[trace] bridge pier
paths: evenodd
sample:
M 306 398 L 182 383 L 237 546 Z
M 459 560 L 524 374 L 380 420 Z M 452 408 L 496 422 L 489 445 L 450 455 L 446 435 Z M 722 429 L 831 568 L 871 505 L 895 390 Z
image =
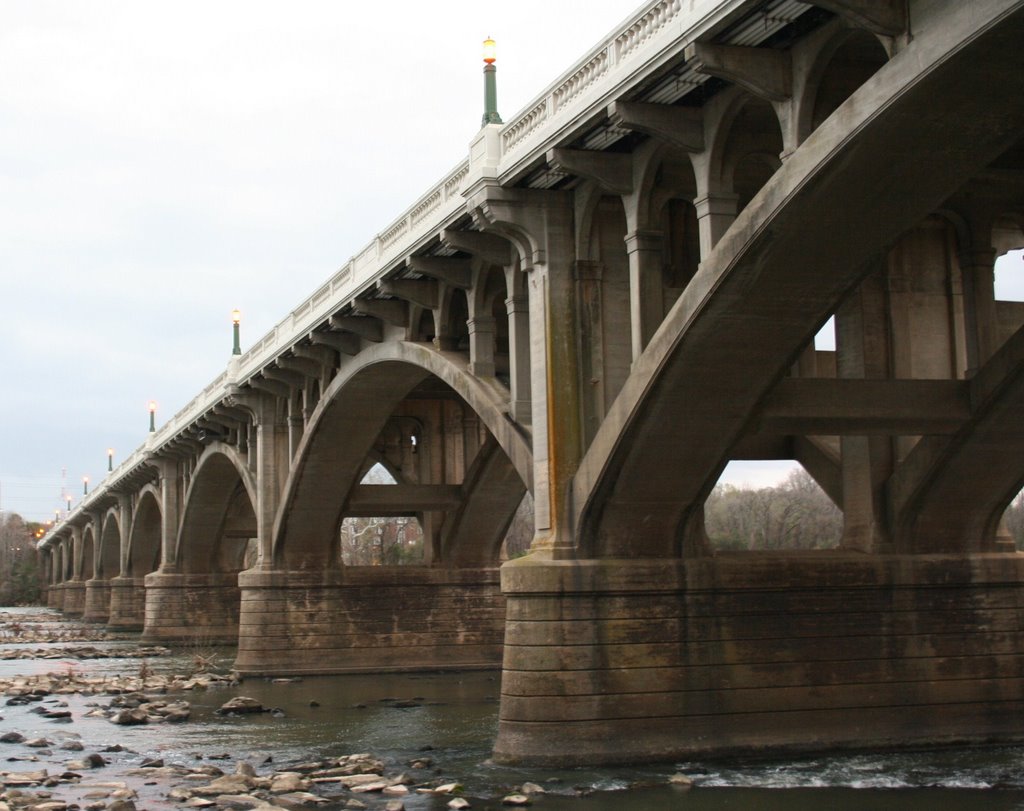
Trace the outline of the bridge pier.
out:
M 73 579 L 66 582 L 64 586 L 63 604 L 62 609 L 64 613 L 70 616 L 79 616 L 83 614 L 85 609 L 86 583 L 77 579 Z
M 1019 607 L 1024 599 L 1024 559 L 1017 555 L 863 555 L 817 552 L 725 555 L 706 559 L 538 561 L 530 557 L 504 564 L 501 579 L 509 606 L 496 761 L 556 765 L 637 762 L 727 754 L 987 742 L 1020 739 L 1024 660 L 1019 648 Z
M 237 642 L 239 594 L 236 574 L 231 572 L 203 574 L 193 573 L 184 574 L 159 571 L 145 576 L 145 615 L 142 641 L 146 643 L 177 641 L 232 645 Z
M 110 594 L 108 626 L 122 630 L 143 630 L 145 619 L 146 592 L 144 577 L 118 576 L 109 581 Z
M 64 593 L 65 583 L 52 583 L 47 590 L 47 606 L 51 608 L 55 608 L 59 610 L 63 610 L 64 602 Z
M 83 612 L 83 619 L 92 622 L 106 622 L 110 614 L 111 589 L 109 580 L 94 577 L 85 583 L 85 592 Z
M 500 668 L 505 617 L 504 600 L 500 592 L 497 568 L 454 569 L 406 566 L 402 567 L 346 567 L 324 571 L 244 571 L 238 576 L 242 594 L 236 670 L 244 675 L 305 675 L 354 672 L 391 672 L 413 670 Z

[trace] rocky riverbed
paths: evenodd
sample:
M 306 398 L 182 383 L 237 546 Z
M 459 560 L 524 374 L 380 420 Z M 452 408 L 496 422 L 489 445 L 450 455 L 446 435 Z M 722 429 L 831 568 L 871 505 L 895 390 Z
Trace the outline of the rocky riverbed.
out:
M 168 725 L 185 727 L 193 723 L 193 701 L 204 707 L 207 724 L 211 716 L 243 723 L 258 716 L 288 721 L 288 712 L 245 694 L 247 686 L 262 692 L 301 684 L 301 679 L 258 680 L 247 685 L 226 670 L 208 670 L 218 658 L 208 652 L 177 653 L 166 647 L 136 645 L 93 626 L 78 626 L 45 613 L 16 616 L 0 614 L 0 658 L 7 668 L 30 662 L 37 672 L 0 674 L 4 718 L 0 719 L 0 811 L 124 811 L 166 808 L 259 809 L 364 809 L 382 811 L 526 807 L 544 799 L 546 787 L 530 780 L 495 786 L 483 797 L 468 790 L 444 760 L 445 754 L 426 744 L 410 757 L 398 758 L 394 752 L 317 752 L 305 758 L 268 753 L 253 757 L 238 751 L 176 751 L 165 757 L 144 748 L 150 736 L 132 738 L 145 744 L 101 743 L 95 724 L 101 722 L 112 728 L 154 728 L 153 742 L 160 748 L 167 736 L 154 731 Z M 411 711 L 431 703 L 425 696 L 409 696 L 354 702 L 349 711 Z M 157 663 L 169 658 L 190 665 L 187 672 L 157 670 Z M 575 790 L 559 786 L 562 794 L 589 795 L 589 785 Z M 683 788 L 690 784 L 681 774 L 672 780 Z M 306 707 L 313 712 L 320 702 L 309 699 Z

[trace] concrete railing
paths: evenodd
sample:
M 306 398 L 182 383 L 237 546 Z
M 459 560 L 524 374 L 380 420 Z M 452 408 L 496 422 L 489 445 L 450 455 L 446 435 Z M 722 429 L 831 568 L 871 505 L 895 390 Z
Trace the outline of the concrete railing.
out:
M 575 122 L 592 117 L 625 88 L 679 54 L 692 43 L 735 12 L 756 4 L 751 0 L 651 0 L 503 125 L 490 125 L 498 132 L 498 138 L 474 138 L 470 155 L 416 201 L 240 357 L 232 358 L 225 370 L 109 474 L 68 517 L 39 543 L 42 547 L 69 522 L 82 524 L 87 513 L 97 508 L 110 487 L 146 462 L 149 455 L 171 440 L 224 397 L 227 386 L 252 376 L 372 283 L 442 227 L 464 205 L 462 190 L 483 171 L 494 171 L 499 180 L 516 172 L 518 168 L 537 161 Z M 766 22 L 759 18 L 749 23 L 750 32 L 737 31 L 729 40 L 742 45 L 766 36 Z M 772 13 L 781 19 L 808 7 L 797 0 L 774 0 Z

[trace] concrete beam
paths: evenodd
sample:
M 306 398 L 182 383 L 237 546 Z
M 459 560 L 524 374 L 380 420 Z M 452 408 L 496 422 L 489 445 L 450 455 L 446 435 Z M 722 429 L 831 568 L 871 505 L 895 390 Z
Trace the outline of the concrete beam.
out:
M 289 396 L 289 387 L 283 383 L 265 377 L 259 377 L 255 376 L 246 381 L 250 388 L 260 391 L 268 393 L 277 397 L 286 398 Z M 266 369 L 262 372 L 266 376 Z
M 806 435 L 915 435 L 951 433 L 959 429 L 970 417 L 970 399 L 968 383 L 955 380 L 889 380 L 786 378 L 763 401 L 759 428 L 767 432 Z
M 358 298 L 353 301 L 353 307 L 357 311 L 374 317 L 398 327 L 408 327 L 409 323 L 408 305 L 406 301 Z
M 408 515 L 428 511 L 442 511 L 456 508 L 462 503 L 463 497 L 461 485 L 398 485 L 356 485 L 351 492 L 344 514 L 348 516 L 361 517 Z
M 607 107 L 610 123 L 614 126 L 639 132 L 654 138 L 661 140 L 685 151 L 695 153 L 703 151 L 705 147 L 703 115 L 702 109 L 660 104 L 633 102 L 614 102 Z
M 380 343 L 383 339 L 382 324 L 378 319 L 364 316 L 332 316 L 329 320 L 330 326 L 335 329 L 351 333 L 367 340 Z
M 765 48 L 704 43 L 694 43 L 686 47 L 684 54 L 687 61 L 695 62 L 695 69 L 701 73 L 718 77 L 739 85 L 754 95 L 769 101 L 784 101 L 790 98 L 792 90 L 792 73 L 790 52 Z
M 471 260 L 456 257 L 410 256 L 407 260 L 408 267 L 412 270 L 419 273 L 444 282 L 450 286 L 466 290 L 472 288 L 472 277 Z
M 335 360 L 333 351 L 326 345 L 315 342 L 318 345 L 296 345 L 292 350 L 297 358 L 303 358 L 311 361 L 318 367 L 317 372 L 324 367 L 332 366 Z
M 504 267 L 512 263 L 513 259 L 512 246 L 506 239 L 493 234 L 470 230 L 462 231 L 451 229 L 444 229 L 440 235 L 441 241 L 457 249 L 467 252 L 490 264 Z
M 323 331 L 321 332 L 311 332 L 308 337 L 315 344 L 322 345 L 351 356 L 357 355 L 361 348 L 359 337 L 351 332 L 343 332 Z M 379 328 L 379 322 L 372 320 Z
M 907 30 L 907 16 L 905 0 L 806 0 L 811 4 L 836 13 L 849 23 L 857 27 L 863 28 L 873 33 L 891 37 L 900 35 Z
M 582 150 L 563 148 L 549 149 L 546 155 L 547 163 L 552 170 L 591 180 L 608 192 L 624 195 L 633 192 L 632 157 L 628 154 L 613 153 L 596 150 Z
M 301 388 L 305 383 L 308 376 L 304 374 L 281 366 L 283 359 L 279 359 L 275 362 L 279 365 L 266 367 L 262 370 L 264 376 L 268 379 L 274 381 L 278 381 L 294 388 Z
M 438 308 L 438 286 L 435 280 L 419 280 L 403 279 L 401 280 L 382 280 L 378 282 L 378 289 L 384 293 L 406 301 L 426 309 L 432 310 Z
M 322 371 L 322 366 L 319 362 L 309 358 L 299 357 L 288 357 L 282 356 L 277 359 L 276 363 L 283 370 L 295 372 L 306 377 L 318 377 Z

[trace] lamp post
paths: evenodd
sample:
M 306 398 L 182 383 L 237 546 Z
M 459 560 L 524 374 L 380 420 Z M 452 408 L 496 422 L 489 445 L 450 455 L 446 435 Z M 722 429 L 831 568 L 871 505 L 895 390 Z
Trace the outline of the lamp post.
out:
M 231 315 L 233 327 L 233 346 L 232 355 L 241 355 L 240 340 L 240 323 L 241 315 L 240 310 L 236 308 L 232 311 Z
M 496 42 L 489 37 L 483 42 L 484 80 L 484 104 L 485 108 L 482 120 L 482 127 L 491 124 L 499 124 L 503 123 L 497 109 L 496 72 L 495 62 L 496 58 Z
M 114 451 L 111 447 L 107 449 L 108 463 L 108 472 L 112 471 L 113 467 L 113 459 Z
M 155 416 L 157 404 L 154 400 L 150 400 L 148 405 L 149 415 L 149 432 L 151 433 L 155 432 Z
M 71 511 L 72 499 L 70 495 L 68 495 L 66 500 L 67 504 L 67 514 L 70 514 Z
M 86 474 L 83 478 L 83 495 L 88 495 L 88 488 L 89 478 Z

